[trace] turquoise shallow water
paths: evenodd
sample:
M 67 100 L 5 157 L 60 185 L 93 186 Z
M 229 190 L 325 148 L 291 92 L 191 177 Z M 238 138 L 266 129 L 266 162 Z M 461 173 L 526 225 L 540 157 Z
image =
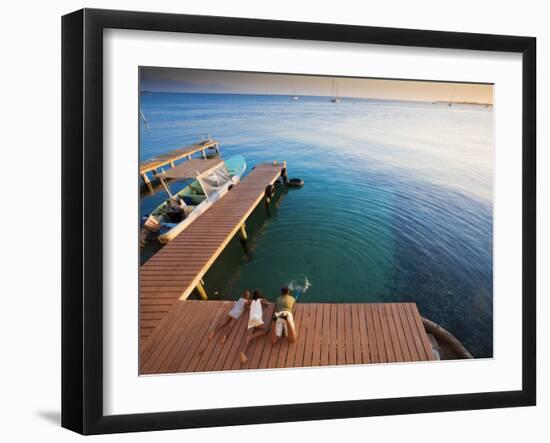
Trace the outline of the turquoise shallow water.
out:
M 298 102 L 284 96 L 146 93 L 141 95 L 141 107 L 150 128 L 140 127 L 140 160 L 198 141 L 206 133 L 220 141 L 223 157 L 244 154 L 250 169 L 255 163 L 287 159 L 289 176 L 305 179 L 305 187 L 297 190 L 280 190 L 269 218 L 261 205 L 247 223 L 252 254 L 245 256 L 238 240 L 232 242 L 206 276 L 206 287 L 213 298 L 233 298 L 245 288 L 259 288 L 273 300 L 282 284 L 304 274 L 312 286 L 303 298 L 303 302 L 328 301 L 335 302 L 416 301 L 422 314 L 449 329 L 478 357 L 492 357 L 492 243 L 493 109 L 475 105 L 448 106 L 437 104 L 357 99 L 344 99 L 338 104 L 330 103 L 326 97 L 301 97 Z M 141 199 L 142 214 L 146 214 L 166 196 L 160 193 Z

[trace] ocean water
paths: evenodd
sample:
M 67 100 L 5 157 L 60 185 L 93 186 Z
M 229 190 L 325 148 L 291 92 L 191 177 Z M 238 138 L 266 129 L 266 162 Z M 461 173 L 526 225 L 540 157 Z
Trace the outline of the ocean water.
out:
M 491 357 L 493 350 L 492 242 L 493 232 L 493 108 L 476 105 L 455 105 L 343 98 L 340 104 L 330 103 L 327 97 L 302 97 L 296 102 L 285 96 L 145 93 L 141 95 L 141 108 L 148 122 L 148 129 L 140 122 L 140 159 L 145 160 L 159 154 L 197 141 L 208 134 L 220 142 L 223 157 L 244 154 L 249 169 L 260 161 L 287 160 L 289 176 L 303 178 L 306 185 L 300 189 L 280 189 L 269 216 L 261 204 L 247 223 L 251 252 L 245 255 L 238 239 L 234 239 L 204 278 L 210 298 L 233 299 L 245 288 L 262 290 L 269 299 L 274 299 L 282 285 L 299 276 L 306 276 L 312 285 L 300 302 L 370 302 L 415 301 L 422 315 L 437 322 L 457 336 L 476 357 Z M 166 197 L 162 191 L 153 195 L 143 194 L 141 202 L 142 215 L 147 213 Z

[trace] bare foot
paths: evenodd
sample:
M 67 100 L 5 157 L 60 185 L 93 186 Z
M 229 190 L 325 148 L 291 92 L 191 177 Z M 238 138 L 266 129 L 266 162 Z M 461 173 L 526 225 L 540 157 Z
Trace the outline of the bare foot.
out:
M 220 344 L 224 344 L 227 338 L 227 335 L 223 335 L 220 340 Z
M 247 362 L 248 360 L 248 359 L 244 352 L 241 352 L 239 356 L 240 358 L 241 363 L 243 364 Z
M 212 330 L 210 332 L 209 330 L 208 336 L 208 340 L 211 340 L 213 338 L 214 334 L 214 332 L 216 331 Z

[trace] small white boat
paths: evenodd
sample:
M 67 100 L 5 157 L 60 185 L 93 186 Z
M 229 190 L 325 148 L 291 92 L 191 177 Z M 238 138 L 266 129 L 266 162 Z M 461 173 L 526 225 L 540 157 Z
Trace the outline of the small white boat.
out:
M 233 185 L 239 182 L 246 168 L 245 158 L 238 154 L 224 161 L 220 158 L 206 159 L 194 159 L 188 160 L 162 173 L 157 176 L 164 187 L 169 197 L 166 201 L 156 207 L 144 221 L 142 232 L 142 244 L 146 238 L 157 238 L 162 245 L 168 243 L 187 227 L 191 222 L 204 212 L 215 202 L 223 197 Z M 188 180 L 188 184 L 176 193 L 172 193 L 166 179 Z

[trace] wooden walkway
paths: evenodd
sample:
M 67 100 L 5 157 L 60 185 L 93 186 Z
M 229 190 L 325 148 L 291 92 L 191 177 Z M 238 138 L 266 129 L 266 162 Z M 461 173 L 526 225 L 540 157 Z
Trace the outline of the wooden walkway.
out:
M 248 315 L 246 311 L 229 333 L 225 343 L 220 345 L 220 333 L 216 334 L 212 340 L 208 340 L 208 331 L 224 317 L 232 306 L 232 302 L 187 300 L 177 302 L 163 318 L 149 338 L 142 344 L 140 356 L 140 374 L 173 373 L 320 366 L 351 365 L 374 363 L 419 361 L 433 360 L 432 350 L 415 303 L 349 304 L 297 304 L 294 315 L 298 336 L 297 342 L 291 344 L 285 339 L 272 346 L 268 334 L 256 339 L 247 350 L 248 362 L 241 364 L 239 354 L 244 344 Z M 264 312 L 264 322 L 269 322 L 275 307 L 271 304 Z
M 140 267 L 140 336 L 142 340 L 149 336 L 157 324 L 168 312 L 171 306 L 179 300 L 185 300 L 200 282 L 202 278 L 236 233 L 240 230 L 251 213 L 264 198 L 266 185 L 273 184 L 280 175 L 283 165 L 259 164 L 241 182 L 236 185 L 221 199 L 196 219 L 181 233 Z
M 192 155 L 198 152 L 202 153 L 203 158 L 206 158 L 206 149 L 215 149 L 219 155 L 219 145 L 217 141 L 213 140 L 203 142 L 197 143 L 192 145 L 180 148 L 158 156 L 152 159 L 147 160 L 141 163 L 139 173 L 145 184 L 149 184 L 150 180 L 146 173 L 154 171 L 156 174 L 160 168 L 167 166 L 174 167 L 175 162 L 184 158 L 191 159 Z

